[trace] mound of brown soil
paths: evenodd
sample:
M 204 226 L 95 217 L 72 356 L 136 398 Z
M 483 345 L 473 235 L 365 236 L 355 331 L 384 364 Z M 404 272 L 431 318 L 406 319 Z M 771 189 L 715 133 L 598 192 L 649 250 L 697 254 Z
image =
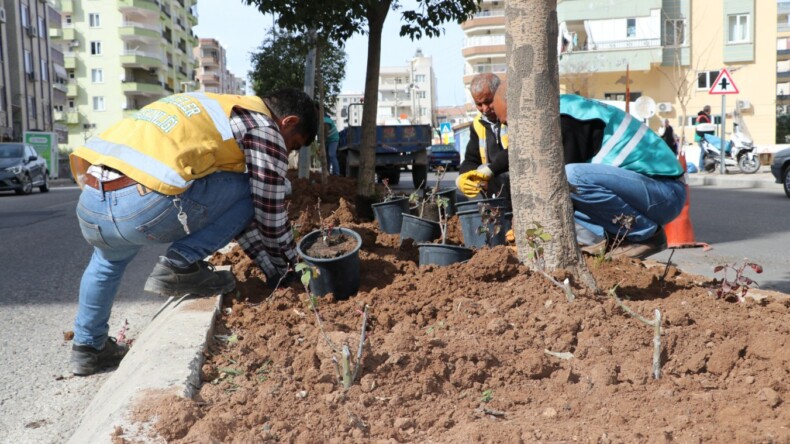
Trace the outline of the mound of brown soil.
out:
M 527 270 L 506 247 L 480 250 L 468 263 L 439 268 L 416 266 L 417 251 L 409 242 L 399 248 L 397 235 L 380 234 L 375 224 L 354 224 L 348 196 L 338 191 L 332 199 L 321 194 L 325 217 L 335 211 L 342 224 L 362 234 L 360 293 L 348 301 L 318 300 L 323 333 L 310 309 L 305 292 L 298 284 L 272 292 L 263 284 L 260 271 L 237 249 L 214 260 L 230 264 L 240 283 L 238 297 L 226 300 L 227 309 L 218 321 L 216 338 L 207 354 L 199 400 L 165 401 L 142 414 L 158 414 L 157 432 L 170 443 L 205 442 L 450 442 L 790 442 L 790 411 L 787 407 L 790 379 L 790 327 L 787 322 L 790 302 L 779 295 L 741 303 L 715 298 L 711 282 L 670 269 L 666 279 L 660 280 L 665 268 L 629 260 L 589 264 L 601 288 L 613 288 L 631 309 L 649 319 L 657 307 L 662 311 L 662 379 L 652 379 L 653 330 L 620 309 L 611 298 L 576 289 L 576 299 L 569 303 L 563 292 L 538 273 Z M 370 306 L 369 331 L 359 381 L 347 390 L 339 383 L 324 332 L 337 348 L 345 342 L 356 353 L 363 306 Z M 317 226 L 308 201 L 292 214 L 308 228 Z

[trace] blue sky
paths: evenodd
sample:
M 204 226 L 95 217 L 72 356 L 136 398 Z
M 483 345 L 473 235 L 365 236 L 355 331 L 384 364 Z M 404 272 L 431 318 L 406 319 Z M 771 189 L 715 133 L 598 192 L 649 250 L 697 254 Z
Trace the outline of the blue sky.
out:
M 464 103 L 463 74 L 463 59 L 461 53 L 463 34 L 459 24 L 451 23 L 445 26 L 445 33 L 442 37 L 411 42 L 407 37 L 399 37 L 400 21 L 400 12 L 390 11 L 384 29 L 382 45 L 382 66 L 405 66 L 418 47 L 422 49 L 425 56 L 432 56 L 437 79 L 438 101 L 439 106 L 460 105 Z M 264 39 L 266 30 L 272 27 L 272 16 L 262 16 L 255 8 L 245 5 L 239 0 L 198 0 L 198 25 L 193 29 L 200 38 L 216 38 L 226 50 L 229 70 L 236 75 L 245 78 L 250 68 L 249 53 L 255 51 Z M 367 35 L 357 35 L 348 41 L 346 47 L 348 58 L 346 77 L 343 86 L 343 91 L 363 91 L 367 56 Z M 413 4 L 413 1 L 405 0 L 405 4 Z

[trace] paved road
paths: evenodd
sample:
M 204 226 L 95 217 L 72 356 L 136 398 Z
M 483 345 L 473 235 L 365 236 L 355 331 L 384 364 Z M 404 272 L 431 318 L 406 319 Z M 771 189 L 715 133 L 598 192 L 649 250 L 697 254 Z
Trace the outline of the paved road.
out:
M 81 236 L 74 212 L 79 193 L 76 187 L 53 188 L 51 192 L 20 196 L 0 191 L 0 248 L 2 264 L 0 268 L 0 353 L 4 368 L 0 375 L 0 443 L 60 443 L 65 441 L 77 425 L 80 415 L 109 374 L 102 374 L 84 378 L 70 376 L 68 365 L 70 342 L 64 341 L 63 332 L 71 329 L 75 312 L 80 277 L 92 251 Z M 130 322 L 133 336 L 144 327 L 163 301 L 142 291 L 142 284 L 162 249 L 144 249 L 128 268 L 110 322 L 111 334 L 116 334 L 125 317 Z

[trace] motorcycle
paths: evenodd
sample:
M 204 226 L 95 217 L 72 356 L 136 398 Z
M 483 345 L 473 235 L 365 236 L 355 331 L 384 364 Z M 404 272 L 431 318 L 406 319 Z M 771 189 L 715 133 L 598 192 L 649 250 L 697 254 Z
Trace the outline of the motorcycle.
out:
M 744 174 L 752 174 L 758 171 L 761 165 L 759 156 L 754 153 L 755 146 L 741 115 L 740 110 L 736 105 L 736 109 L 733 113 L 734 123 L 734 130 L 730 140 L 725 143 L 725 168 L 733 168 L 737 166 Z M 722 140 L 712 134 L 715 130 L 715 124 L 700 124 L 697 129 L 701 137 L 700 145 L 705 152 L 704 157 L 704 170 L 709 173 L 720 169 Z

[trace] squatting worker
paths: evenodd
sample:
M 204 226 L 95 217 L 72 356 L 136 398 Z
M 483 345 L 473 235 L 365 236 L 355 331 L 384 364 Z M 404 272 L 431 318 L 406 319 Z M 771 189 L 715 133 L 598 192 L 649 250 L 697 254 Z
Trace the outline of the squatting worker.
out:
M 509 198 L 509 181 L 507 148 L 508 144 L 507 127 L 498 116 L 493 102 L 495 93 L 500 85 L 500 78 L 491 72 L 475 75 L 470 84 L 470 92 L 478 112 L 473 121 L 472 129 L 465 153 L 465 157 L 459 168 L 459 175 L 456 181 L 457 188 L 469 198 L 474 198 L 482 191 L 486 193 L 488 197 L 500 196 Z
M 296 258 L 294 241 L 284 202 L 288 153 L 312 142 L 319 122 L 313 101 L 305 94 L 296 90 L 285 89 L 264 97 L 228 95 L 195 92 L 170 96 L 152 103 L 88 141 L 71 155 L 72 172 L 83 190 L 78 203 L 77 214 L 83 236 L 95 249 L 81 281 L 71 358 L 72 370 L 75 375 L 90 375 L 102 368 L 117 365 L 129 349 L 108 336 L 108 319 L 124 270 L 143 245 L 171 243 L 165 255 L 159 258 L 145 284 L 145 290 L 163 295 L 179 296 L 189 294 L 203 296 L 228 292 L 235 288 L 234 276 L 228 271 L 216 271 L 203 259 L 235 238 L 247 254 L 262 268 L 269 282 L 276 282 Z
M 583 251 L 595 254 L 608 247 L 612 255 L 643 258 L 666 249 L 666 236 L 662 226 L 673 220 L 681 211 L 686 199 L 686 189 L 683 179 L 684 172 L 674 154 L 658 135 L 641 122 L 623 111 L 611 106 L 575 95 L 560 95 L 560 115 L 565 169 L 571 191 L 570 197 L 574 205 L 577 241 L 584 246 Z M 633 223 L 624 242 L 612 250 L 611 240 L 623 227 L 613 219 L 621 214 L 634 217 Z M 507 122 L 506 84 L 504 82 L 497 91 L 493 105 L 501 121 Z

